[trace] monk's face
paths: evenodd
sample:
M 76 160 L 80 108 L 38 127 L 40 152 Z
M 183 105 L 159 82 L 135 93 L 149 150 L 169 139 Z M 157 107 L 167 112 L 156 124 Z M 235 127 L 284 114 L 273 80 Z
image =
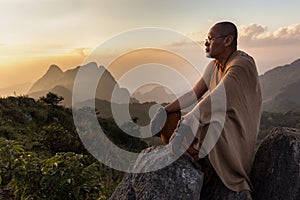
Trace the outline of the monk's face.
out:
M 225 38 L 229 35 L 224 34 L 224 32 L 221 27 L 222 26 L 215 25 L 210 29 L 206 40 L 205 45 L 206 56 L 210 58 L 217 58 L 224 52 L 225 48 Z

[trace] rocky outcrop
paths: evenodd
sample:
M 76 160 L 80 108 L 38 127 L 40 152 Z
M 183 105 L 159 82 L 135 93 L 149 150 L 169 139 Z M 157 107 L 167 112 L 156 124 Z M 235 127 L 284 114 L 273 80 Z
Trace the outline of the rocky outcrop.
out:
M 256 154 L 255 160 L 252 171 L 251 179 L 255 190 L 254 197 L 257 200 L 300 200 L 300 133 L 294 129 L 288 128 L 274 128 L 264 140 Z
M 200 188 L 199 186 L 203 180 L 203 174 L 200 170 L 199 165 L 193 161 L 192 157 L 186 154 L 185 154 L 170 165 L 166 167 L 159 170 L 145 173 L 130 173 L 126 174 L 121 182 L 115 191 L 110 198 L 110 200 L 165 200 L 186 199 L 191 200 L 200 198 Z M 144 158 L 149 161 L 147 157 L 140 157 L 136 167 L 145 169 L 145 167 L 150 169 L 161 161 L 161 156 L 155 156 L 159 159 L 155 159 L 154 162 L 143 162 Z M 152 151 L 156 151 L 161 147 L 159 146 L 155 147 L 149 148 L 143 151 L 145 153 Z
M 202 175 L 201 171 L 198 165 L 191 161 L 190 157 L 185 154 L 170 165 L 160 170 L 142 174 L 126 174 L 122 181 L 118 186 L 110 199 L 113 200 L 138 200 L 142 199 L 161 200 L 173 199 L 184 200 L 223 200 L 232 199 L 232 192 L 227 189 L 216 175 L 213 175 L 209 181 L 204 181 L 204 185 L 202 189 L 200 198 L 200 189 L 198 185 L 201 181 Z M 294 129 L 288 128 L 274 128 L 268 135 L 260 146 L 256 154 L 251 176 L 254 189 L 253 196 L 254 200 L 300 200 L 300 133 Z M 152 151 L 160 147 L 153 147 L 150 149 L 144 151 Z M 189 174 L 185 177 L 183 174 Z

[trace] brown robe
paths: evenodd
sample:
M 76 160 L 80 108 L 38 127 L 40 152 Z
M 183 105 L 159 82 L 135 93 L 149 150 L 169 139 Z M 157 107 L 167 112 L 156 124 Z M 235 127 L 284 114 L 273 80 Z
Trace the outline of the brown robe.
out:
M 209 161 L 224 184 L 230 189 L 234 191 L 251 190 L 252 186 L 249 177 L 254 157 L 254 151 L 259 127 L 261 112 L 261 100 L 262 102 L 261 91 L 256 66 L 252 57 L 241 51 L 235 51 L 227 61 L 222 77 L 216 74 L 217 66 L 214 61 L 208 65 L 205 75 L 210 77 L 204 77 L 210 91 L 194 108 L 193 110 L 183 117 L 181 122 L 191 126 L 196 137 L 196 141 L 192 146 L 200 152 L 199 156 L 204 157 L 208 154 Z M 219 78 L 220 81 L 215 80 Z

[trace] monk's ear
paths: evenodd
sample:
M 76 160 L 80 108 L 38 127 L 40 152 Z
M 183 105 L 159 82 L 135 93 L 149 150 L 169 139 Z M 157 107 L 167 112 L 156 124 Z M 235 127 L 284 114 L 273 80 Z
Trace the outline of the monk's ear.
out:
M 231 46 L 233 42 L 234 37 L 232 35 L 228 35 L 225 39 L 224 42 L 225 44 L 223 45 L 227 46 Z

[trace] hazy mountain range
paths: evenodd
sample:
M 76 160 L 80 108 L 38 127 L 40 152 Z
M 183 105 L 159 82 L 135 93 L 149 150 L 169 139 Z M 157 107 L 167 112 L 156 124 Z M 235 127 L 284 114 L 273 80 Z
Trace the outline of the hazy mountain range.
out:
M 156 102 L 160 103 L 165 102 L 170 102 L 174 100 L 175 95 L 165 88 L 154 84 L 152 89 L 145 91 L 142 90 L 136 91 L 130 96 L 128 90 L 120 87 L 112 75 L 102 66 L 97 66 L 96 63 L 89 63 L 89 64 L 71 69 L 64 72 L 56 65 L 51 65 L 46 73 L 37 81 L 31 86 L 27 93 L 29 97 L 37 98 L 44 96 L 50 91 L 64 97 L 64 103 L 67 107 L 72 105 L 72 92 L 75 79 L 79 70 L 85 70 L 87 75 L 96 74 L 101 75 L 101 78 L 98 83 L 95 97 L 99 100 L 110 101 L 113 89 L 119 94 L 119 99 L 112 103 L 119 104 L 125 103 L 122 101 L 131 98 L 130 102 L 138 102 L 142 103 L 149 102 Z M 263 96 L 263 110 L 267 111 L 278 112 L 300 109 L 300 95 L 299 91 L 300 85 L 300 59 L 283 66 L 276 67 L 260 76 L 260 79 Z M 0 95 L 14 95 L 23 94 L 19 91 L 24 91 L 30 86 L 30 82 L 23 85 L 17 85 L 13 87 L 0 89 Z M 81 101 L 88 101 L 86 90 L 79 93 Z M 89 84 L 89 79 L 87 76 L 86 83 L 81 84 Z M 97 104 L 100 108 L 100 104 L 98 100 Z M 103 105 L 101 110 L 105 110 Z
M 116 103 L 124 103 L 122 100 L 130 98 L 130 95 L 127 89 L 121 88 L 119 86 L 115 80 L 109 72 L 102 66 L 98 67 L 96 63 L 92 62 L 83 66 L 79 66 L 73 69 L 68 70 L 64 72 L 56 65 L 51 65 L 46 74 L 37 81 L 33 85 L 28 92 L 28 97 L 38 98 L 46 95 L 50 91 L 64 97 L 64 103 L 67 107 L 72 105 L 72 94 L 74 82 L 77 74 L 80 70 L 84 77 L 84 81 L 80 83 L 84 89 L 80 90 L 77 94 L 77 98 L 83 101 L 89 100 L 88 95 L 88 88 L 95 83 L 93 82 L 95 81 L 90 78 L 96 76 L 101 77 L 98 82 L 96 91 L 95 98 L 109 101 L 113 98 L 111 98 L 113 90 L 114 90 L 119 94 L 119 98 L 116 101 Z M 86 86 L 86 88 L 83 87 Z
M 274 68 L 271 70 L 260 76 L 260 80 L 262 89 L 263 99 L 263 109 L 267 111 L 287 111 L 291 110 L 300 109 L 300 95 L 299 91 L 300 87 L 300 58 L 290 64 Z

